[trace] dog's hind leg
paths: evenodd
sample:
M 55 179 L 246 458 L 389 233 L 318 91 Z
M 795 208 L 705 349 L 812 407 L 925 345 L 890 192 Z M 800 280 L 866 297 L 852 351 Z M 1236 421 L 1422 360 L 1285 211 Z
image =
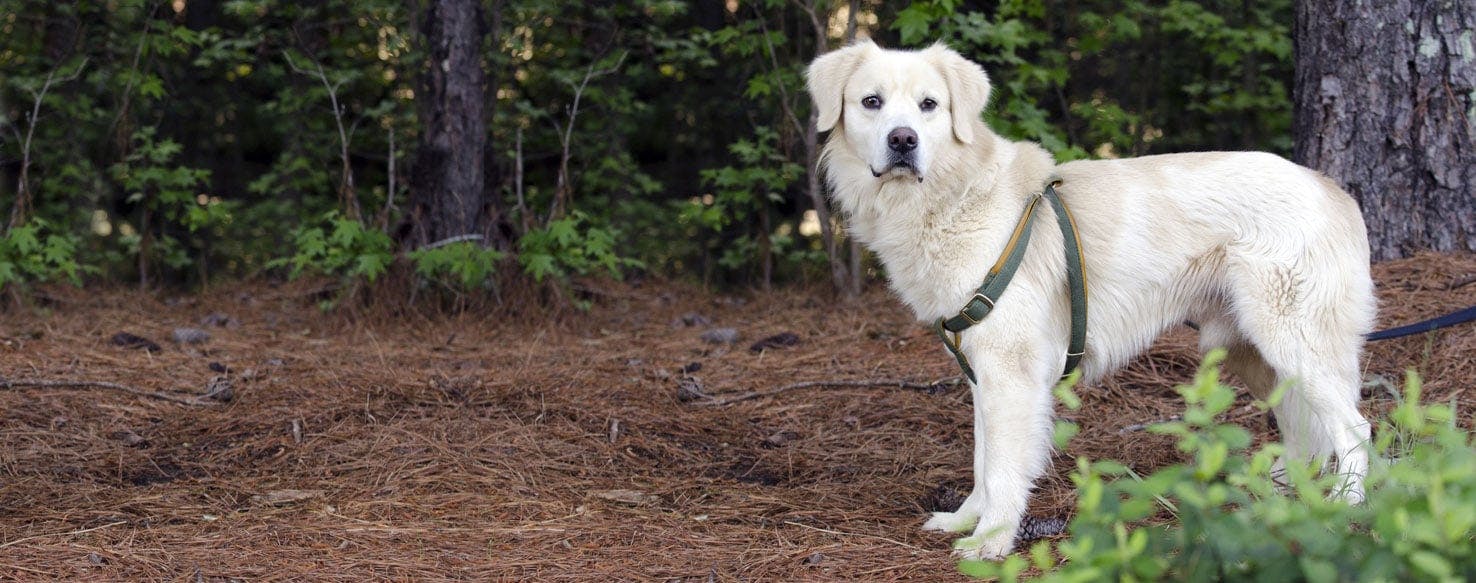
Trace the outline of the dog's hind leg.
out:
M 1366 311 L 1371 314 L 1371 298 L 1354 297 L 1337 290 L 1320 289 L 1310 282 L 1318 273 L 1303 273 L 1286 265 L 1273 265 L 1263 262 L 1255 272 L 1242 272 L 1235 280 L 1239 287 L 1231 300 L 1238 330 L 1253 346 L 1258 354 L 1275 373 L 1276 383 L 1293 383 L 1274 410 L 1289 459 L 1306 461 L 1336 459 L 1336 472 L 1345 477 L 1339 495 L 1353 502 L 1363 498 L 1361 481 L 1368 468 L 1369 424 L 1357 408 L 1360 391 L 1358 360 Z
M 1249 340 L 1239 333 L 1235 323 L 1225 318 L 1207 319 L 1200 327 L 1200 350 L 1206 353 L 1215 348 L 1222 348 L 1226 350 L 1224 366 L 1227 371 L 1235 375 L 1253 396 L 1262 400 L 1268 399 L 1278 386 L 1277 373 Z M 1304 459 L 1310 456 L 1308 447 L 1302 444 L 1303 437 L 1296 431 L 1289 432 L 1283 431 L 1282 443 L 1288 450 L 1298 452 L 1291 455 L 1297 459 Z M 1272 475 L 1280 483 L 1285 470 L 1283 460 L 1278 459 L 1272 469 Z
M 1200 348 L 1204 353 L 1216 348 L 1223 348 L 1227 351 L 1224 363 L 1226 370 L 1236 375 L 1254 397 L 1261 399 L 1267 399 L 1277 386 L 1276 372 L 1265 360 L 1254 346 L 1236 330 L 1234 322 L 1218 318 L 1205 321 L 1200 327 Z

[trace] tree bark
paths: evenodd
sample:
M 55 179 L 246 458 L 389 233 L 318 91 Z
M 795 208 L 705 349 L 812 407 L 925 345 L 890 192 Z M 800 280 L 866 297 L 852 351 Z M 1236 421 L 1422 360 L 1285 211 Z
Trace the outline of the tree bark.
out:
M 1396 258 L 1421 250 L 1476 250 L 1476 65 L 1476 6 L 1467 1 L 1395 0 L 1355 3 L 1342 0 L 1306 0 L 1297 2 L 1294 27 L 1295 76 L 1294 158 L 1300 163 L 1323 171 L 1347 188 L 1361 205 L 1375 259 Z
M 411 247 L 416 248 L 462 236 L 483 237 L 485 196 L 484 190 L 487 138 L 483 104 L 486 77 L 481 58 L 482 41 L 487 33 L 481 1 L 473 0 L 431 0 L 426 7 L 422 25 L 428 60 L 424 65 L 419 96 L 422 133 L 413 171 L 410 197 Z

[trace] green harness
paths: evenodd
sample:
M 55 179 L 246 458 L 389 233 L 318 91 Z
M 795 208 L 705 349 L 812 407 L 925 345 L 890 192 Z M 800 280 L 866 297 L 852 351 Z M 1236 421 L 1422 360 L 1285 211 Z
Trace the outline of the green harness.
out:
M 960 312 L 951 318 L 939 318 L 935 324 L 935 331 L 955 358 L 970 382 L 977 384 L 978 380 L 960 346 L 960 333 L 983 321 L 992 310 L 1010 282 L 1022 260 L 1029 241 L 1035 212 L 1041 199 L 1046 199 L 1053 206 L 1064 241 L 1071 311 L 1071 334 L 1063 376 L 1069 375 L 1078 365 L 1084 353 L 1087 319 L 1087 287 L 1080 240 L 1071 213 L 1054 188 L 1062 182 L 1057 178 L 1047 185 L 1042 193 L 1031 198 L 1001 256 L 989 271 L 983 283 Z

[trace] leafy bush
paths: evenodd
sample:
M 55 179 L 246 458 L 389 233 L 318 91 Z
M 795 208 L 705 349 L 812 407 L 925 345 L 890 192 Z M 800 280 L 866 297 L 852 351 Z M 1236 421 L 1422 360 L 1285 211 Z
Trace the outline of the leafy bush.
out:
M 584 275 L 597 270 L 616 278 L 622 277 L 624 268 L 631 267 L 639 268 L 644 265 L 638 260 L 622 257 L 616 251 L 617 233 L 612 229 L 592 225 L 588 215 L 575 210 L 566 217 L 551 221 L 546 228 L 529 230 L 519 241 L 520 252 L 518 258 L 525 271 L 539 282 L 551 277 L 563 279 L 573 275 Z
M 1327 496 L 1341 485 L 1339 475 L 1318 476 L 1315 467 L 1288 463 L 1280 487 L 1272 477 L 1272 466 L 1284 449 L 1274 442 L 1250 452 L 1251 435 L 1242 428 L 1214 421 L 1234 404 L 1234 391 L 1220 383 L 1216 367 L 1224 354 L 1211 354 L 1192 385 L 1179 388 L 1187 403 L 1183 421 L 1156 425 L 1154 432 L 1178 437 L 1178 447 L 1193 458 L 1141 478 L 1120 462 L 1077 459 L 1077 513 L 1070 526 L 1070 538 L 1054 546 L 1046 540 L 1033 545 L 1026 558 L 1016 554 L 999 563 L 963 562 L 959 568 L 967 574 L 1015 581 L 1031 566 L 1047 581 L 1146 580 L 1275 580 L 1340 581 L 1469 580 L 1476 575 L 1476 550 L 1471 529 L 1476 525 L 1476 454 L 1470 434 L 1456 425 L 1452 406 L 1419 404 L 1420 380 L 1410 373 L 1403 400 L 1380 426 L 1372 450 L 1388 462 L 1376 463 L 1366 481 L 1367 502 L 1355 506 Z M 1067 405 L 1074 399 L 1065 389 Z
M 486 248 L 472 242 L 459 242 L 433 248 L 416 250 L 408 254 L 415 266 L 416 273 L 427 280 L 441 283 L 447 287 L 469 291 L 484 287 L 498 264 L 506 255 L 494 249 Z
M 180 269 L 195 263 L 189 248 L 203 248 L 210 228 L 229 222 L 232 206 L 217 198 L 198 192 L 210 177 L 210 171 L 174 164 L 174 160 L 183 150 L 183 146 L 174 140 L 157 138 L 157 127 L 148 126 L 135 131 L 131 139 L 132 150 L 123 162 L 112 165 L 112 176 L 128 194 L 126 201 L 142 209 L 139 231 L 134 236 L 125 237 L 125 243 L 130 253 L 140 256 L 139 271 L 147 271 L 152 256 L 159 256 L 169 268 Z M 179 233 L 170 226 L 182 227 L 185 233 Z
M 322 225 L 299 228 L 294 235 L 295 255 L 270 262 L 271 267 L 291 266 L 289 276 L 295 278 L 306 272 L 314 272 L 338 277 L 346 281 L 364 280 L 372 283 L 385 272 L 393 260 L 392 242 L 388 235 L 374 228 L 367 228 L 362 222 L 341 216 L 336 210 L 323 215 Z
M 77 242 L 75 238 L 64 233 L 55 232 L 44 220 L 34 219 L 30 222 L 13 228 L 0 237 L 0 289 L 13 284 L 19 285 L 65 279 L 76 285 L 81 285 L 81 273 L 86 270 L 77 261 Z

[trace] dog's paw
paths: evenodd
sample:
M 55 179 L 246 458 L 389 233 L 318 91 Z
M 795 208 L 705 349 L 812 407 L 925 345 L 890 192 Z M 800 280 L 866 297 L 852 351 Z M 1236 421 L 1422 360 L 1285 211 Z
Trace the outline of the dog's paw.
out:
M 1351 505 L 1359 505 L 1363 503 L 1365 499 L 1365 495 L 1362 486 L 1360 476 L 1344 476 L 1341 484 L 1330 492 L 1330 499 L 1343 501 Z
M 960 560 L 980 560 L 997 561 L 1001 560 L 1011 553 L 1013 546 L 1013 536 L 987 536 L 975 535 L 955 540 L 953 547 L 953 553 Z
M 974 513 L 960 512 L 933 512 L 930 519 L 921 528 L 926 531 L 931 531 L 953 533 L 960 533 L 972 531 L 978 523 L 978 515 Z

